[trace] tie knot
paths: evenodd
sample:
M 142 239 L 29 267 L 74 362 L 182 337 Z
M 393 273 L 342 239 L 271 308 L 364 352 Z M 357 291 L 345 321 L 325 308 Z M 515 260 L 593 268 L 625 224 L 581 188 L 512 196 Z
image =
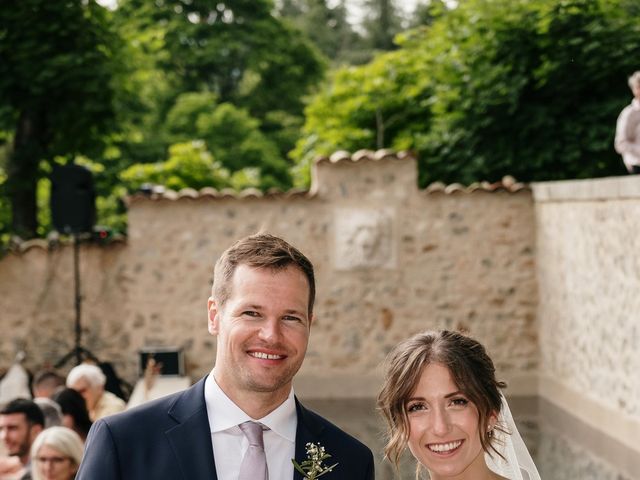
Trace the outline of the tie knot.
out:
M 239 427 L 248 439 L 250 445 L 259 447 L 262 449 L 264 448 L 263 439 L 263 428 L 261 424 L 252 421 L 248 421 L 239 425 Z

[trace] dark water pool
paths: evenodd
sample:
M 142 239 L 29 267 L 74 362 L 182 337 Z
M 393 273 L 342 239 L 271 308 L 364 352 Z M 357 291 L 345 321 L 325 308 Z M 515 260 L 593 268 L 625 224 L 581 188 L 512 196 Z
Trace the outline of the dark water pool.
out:
M 596 431 L 544 400 L 531 397 L 518 397 L 510 400 L 510 405 L 519 430 L 530 450 L 543 480 L 640 480 L 640 455 Z M 381 460 L 383 445 L 382 435 L 383 421 L 376 412 L 373 400 L 324 400 L 303 399 L 304 403 L 365 443 L 373 450 L 376 458 L 376 480 L 413 480 L 415 476 L 415 465 L 410 455 L 405 455 L 398 474 L 390 464 Z

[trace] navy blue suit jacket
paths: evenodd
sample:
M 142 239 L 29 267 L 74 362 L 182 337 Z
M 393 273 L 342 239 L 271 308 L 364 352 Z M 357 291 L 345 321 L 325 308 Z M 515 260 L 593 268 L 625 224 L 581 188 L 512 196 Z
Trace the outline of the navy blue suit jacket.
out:
M 143 405 L 122 413 L 100 419 L 92 427 L 87 440 L 84 457 L 75 480 L 232 480 L 217 477 L 213 453 L 210 430 L 204 397 L 204 378 L 188 389 Z M 328 480 L 374 480 L 374 468 L 372 452 L 363 444 L 320 416 L 302 406 L 296 399 L 298 421 L 296 435 L 295 458 L 299 462 L 307 458 L 305 446 L 307 442 L 320 443 L 332 457 L 329 461 L 340 464 L 332 472 L 324 476 Z M 292 480 L 302 480 L 302 476 L 296 471 Z

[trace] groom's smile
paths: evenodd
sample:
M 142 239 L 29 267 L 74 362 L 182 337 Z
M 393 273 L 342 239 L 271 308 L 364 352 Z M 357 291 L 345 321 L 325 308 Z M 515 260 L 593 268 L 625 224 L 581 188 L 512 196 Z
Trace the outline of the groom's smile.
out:
M 234 272 L 229 298 L 221 306 L 215 301 L 209 301 L 209 332 L 218 336 L 218 350 L 216 356 L 215 379 L 230 398 L 250 393 L 267 392 L 284 401 L 291 388 L 291 382 L 301 365 L 307 348 L 311 319 L 308 312 L 309 286 L 307 279 L 301 270 L 293 266 L 275 270 L 239 265 Z

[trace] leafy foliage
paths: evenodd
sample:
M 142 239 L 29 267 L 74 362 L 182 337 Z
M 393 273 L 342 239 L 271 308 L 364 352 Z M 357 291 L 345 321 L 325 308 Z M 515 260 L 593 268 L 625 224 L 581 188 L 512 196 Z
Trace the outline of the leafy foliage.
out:
M 390 147 L 415 149 L 421 156 L 421 184 L 436 180 L 468 183 L 479 180 L 496 180 L 508 174 L 525 181 L 599 176 L 623 173 L 622 164 L 611 148 L 616 117 L 629 95 L 624 78 L 637 67 L 636 60 L 640 53 L 640 26 L 636 7 L 624 0 L 465 0 L 459 7 L 437 16 L 430 27 L 417 29 L 399 37 L 400 50 L 380 57 L 367 66 L 339 71 L 328 88 L 316 96 L 308 108 L 304 140 L 299 142 L 292 155 L 299 163 L 301 172 L 311 157 L 338 149 Z M 384 119 L 394 118 L 391 127 L 384 125 L 384 140 L 380 143 L 379 111 Z
M 160 0 L 154 3 L 143 0 L 123 0 L 115 14 L 123 32 L 128 34 L 139 55 L 147 59 L 148 72 L 154 76 L 159 73 L 162 89 L 151 93 L 157 102 L 158 108 L 151 111 L 147 119 L 149 126 L 163 124 L 165 116 L 181 94 L 191 92 L 209 92 L 221 102 L 227 102 L 244 109 L 261 124 L 273 111 L 301 117 L 303 110 L 303 99 L 323 77 L 325 67 L 320 55 L 308 40 L 297 31 L 272 15 L 273 5 L 269 0 L 239 0 L 229 3 L 207 0 L 184 2 L 180 0 Z M 288 126 L 276 124 L 273 115 L 264 132 L 277 144 L 282 156 L 293 146 L 288 135 L 278 135 Z M 148 138 L 155 143 L 167 144 L 160 139 Z
M 349 65 L 371 56 L 362 42 L 368 38 L 380 49 L 390 48 L 389 38 L 399 29 L 393 0 L 359 0 L 370 7 L 364 26 L 369 33 L 356 32 L 347 22 L 344 3 L 321 0 L 279 0 L 277 10 L 272 0 L 153 0 L 121 0 L 113 13 L 90 1 L 24 0 L 0 11 L 0 244 L 12 233 L 45 235 L 50 226 L 47 176 L 53 162 L 64 163 L 73 160 L 88 166 L 94 174 L 100 222 L 119 230 L 126 227 L 121 195 L 146 183 L 161 183 L 170 188 L 232 187 L 287 188 L 293 182 L 290 158 L 295 161 L 294 182 L 308 184 L 308 166 L 314 157 L 341 149 L 381 148 L 414 149 L 419 153 L 421 182 L 495 180 L 508 173 L 524 181 L 599 176 L 625 172 L 612 146 L 615 118 L 630 96 L 625 81 L 640 57 L 640 6 L 636 0 L 465 0 L 448 10 L 442 0 L 423 1 L 412 22 L 419 27 L 395 36 L 396 50 L 377 54 L 369 64 L 334 69 L 328 82 L 321 85 L 327 63 Z
M 70 1 L 61 3 L 38 0 L 23 0 L 0 10 L 0 125 L 11 133 L 4 138 L 12 140 L 12 147 L 7 159 L 6 172 L 6 192 L 12 207 L 12 230 L 20 235 L 31 236 L 36 233 L 37 225 L 36 191 L 38 180 L 43 173 L 39 168 L 41 160 L 50 160 L 57 155 L 70 158 L 79 153 L 98 153 L 107 131 L 113 127 L 112 78 L 114 69 L 113 54 L 119 43 L 109 29 L 108 12 L 93 2 Z
M 434 36 L 454 35 L 457 57 L 452 61 L 443 57 L 452 47 L 445 42 L 432 44 L 436 60 L 433 64 L 434 81 L 438 81 L 432 109 L 435 119 L 431 132 L 416 140 L 416 147 L 423 152 L 425 177 L 432 173 L 446 181 L 456 180 L 466 182 L 482 179 L 495 180 L 509 173 L 524 181 L 592 177 L 622 173 L 622 164 L 612 148 L 615 119 L 628 95 L 625 78 L 637 65 L 634 59 L 640 52 L 640 30 L 637 20 L 627 15 L 623 4 L 614 0 L 564 0 L 542 2 L 501 2 L 471 1 L 461 9 L 434 26 Z
M 132 165 L 163 163 L 164 172 L 194 163 L 184 164 L 186 153 L 177 153 L 175 145 L 204 140 L 203 149 L 220 163 L 220 172 L 229 170 L 223 185 L 232 187 L 287 188 L 291 183 L 286 153 L 296 144 L 302 123 L 304 98 L 323 77 L 325 65 L 319 53 L 301 33 L 274 15 L 272 0 L 239 0 L 224 3 L 213 0 L 156 0 L 119 0 L 117 10 L 109 11 L 92 1 L 72 0 L 61 3 L 42 0 L 25 0 L 0 11 L 0 166 L 7 175 L 0 188 L 0 233 L 12 231 L 27 237 L 45 234 L 50 227 L 46 199 L 36 191 L 47 192 L 40 184 L 51 161 L 63 163 L 85 156 L 92 165 L 96 185 L 99 222 L 121 230 L 125 226 L 119 173 Z M 211 172 L 203 168 L 175 178 L 198 183 Z M 190 101 L 199 105 L 198 109 L 191 108 Z
M 401 20 L 398 14 L 396 3 L 394 0 L 364 0 L 363 5 L 366 13 L 364 24 L 371 47 L 380 51 L 387 51 L 395 48 L 393 40 L 396 34 L 401 31 Z
M 258 184 L 263 188 L 277 187 L 284 188 L 290 185 L 289 164 L 281 156 L 276 144 L 267 138 L 261 131 L 259 122 L 244 109 L 240 109 L 229 103 L 216 104 L 216 96 L 206 93 L 186 93 L 177 98 L 173 108 L 168 112 L 166 128 L 170 132 L 172 140 L 183 142 L 193 138 L 205 140 L 206 147 L 221 164 L 232 173 L 245 168 L 253 168 L 262 180 Z
M 229 183 L 229 172 L 220 165 L 207 150 L 203 142 L 178 143 L 171 147 L 169 153 L 169 159 L 163 162 L 151 164 L 136 164 L 121 172 L 120 177 L 125 187 L 130 191 L 136 191 L 145 184 L 149 183 L 162 185 L 175 190 L 186 188 L 203 188 L 208 186 L 218 188 L 226 187 Z
M 373 51 L 362 34 L 355 30 L 347 20 L 348 11 L 343 1 L 330 6 L 326 0 L 283 0 L 278 3 L 277 9 L 278 15 L 285 18 L 310 39 L 317 48 L 335 65 L 363 64 L 372 59 Z
M 343 68 L 335 72 L 327 86 L 315 97 L 306 110 L 306 120 L 302 138 L 290 155 L 299 163 L 294 171 L 295 182 L 301 186 L 309 183 L 309 165 L 317 155 L 328 155 L 339 149 L 353 151 L 364 148 L 376 149 L 390 147 L 400 149 L 413 147 L 413 138 L 420 132 L 428 131 L 430 115 L 428 108 L 430 96 L 429 72 L 424 61 L 420 61 L 421 51 L 417 49 L 409 56 L 405 50 L 384 53 L 365 66 Z

